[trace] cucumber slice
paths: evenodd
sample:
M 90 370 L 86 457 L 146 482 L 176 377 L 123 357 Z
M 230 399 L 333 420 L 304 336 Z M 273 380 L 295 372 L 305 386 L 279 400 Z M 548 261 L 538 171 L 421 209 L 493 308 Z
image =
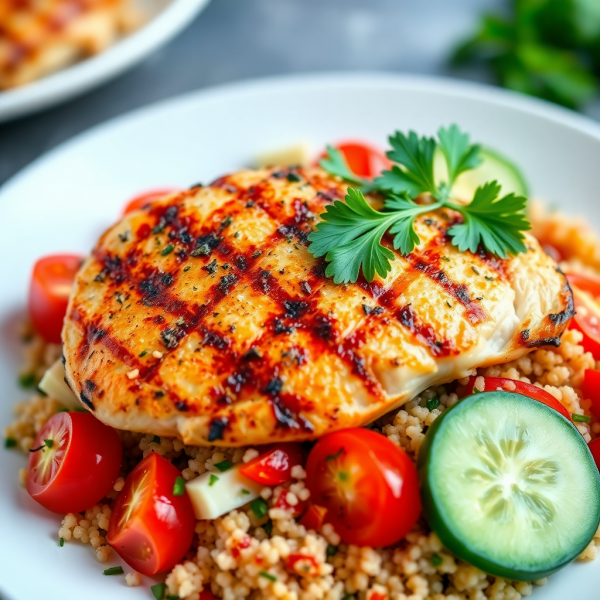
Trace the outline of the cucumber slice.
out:
M 462 173 L 454 183 L 452 195 L 459 199 L 470 201 L 473 197 L 475 190 L 480 186 L 488 182 L 496 180 L 501 186 L 501 191 L 503 196 L 510 193 L 528 197 L 528 187 L 524 178 L 517 166 L 509 160 L 492 150 L 483 147 L 481 154 L 483 161 L 477 168 Z M 442 152 L 438 148 L 434 160 L 434 173 L 436 182 L 448 181 L 447 166 Z
M 542 403 L 514 393 L 496 391 L 470 396 L 439 417 L 429 429 L 421 448 L 418 463 L 424 512 L 431 527 L 450 551 L 471 564 L 490 574 L 520 581 L 532 581 L 549 575 L 576 558 L 591 540 L 600 522 L 600 476 L 586 443 L 574 426 L 560 414 Z

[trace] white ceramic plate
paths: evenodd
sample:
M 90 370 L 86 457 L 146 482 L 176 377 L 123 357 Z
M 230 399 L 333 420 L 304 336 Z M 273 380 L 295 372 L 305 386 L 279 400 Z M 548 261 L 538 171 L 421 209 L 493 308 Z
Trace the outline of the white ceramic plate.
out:
M 148 21 L 138 30 L 128 35 L 111 47 L 99 54 L 22 87 L 0 92 L 0 122 L 5 121 L 52 106 L 89 90 L 114 77 L 129 68 L 176 35 L 201 11 L 210 0 L 139 0 L 138 4 L 145 12 Z
M 495 89 L 442 80 L 378 75 L 321 75 L 247 83 L 194 94 L 133 113 L 96 128 L 49 153 L 8 182 L 0 192 L 0 426 L 10 421 L 13 402 L 25 395 L 15 384 L 19 364 L 18 321 L 23 314 L 30 268 L 35 259 L 45 253 L 63 251 L 88 251 L 101 231 L 117 218 L 125 200 L 142 190 L 162 186 L 190 186 L 247 165 L 257 153 L 307 139 L 317 150 L 327 142 L 356 137 L 380 144 L 396 128 L 432 134 L 441 125 L 457 122 L 476 140 L 502 151 L 522 166 L 534 193 L 565 209 L 569 214 L 586 213 L 588 222 L 600 223 L 600 206 L 597 201 L 600 184 L 600 126 L 562 109 Z M 20 452 L 0 450 L 0 589 L 10 600 L 105 599 L 115 595 L 132 600 L 151 597 L 146 579 L 142 588 L 123 589 L 124 577 L 105 577 L 90 548 L 70 543 L 59 549 L 56 539 L 60 519 L 37 506 L 17 484 L 17 472 L 26 463 Z M 551 578 L 549 586 L 534 590 L 537 600 L 597 600 L 600 560 L 595 563 L 571 565 Z

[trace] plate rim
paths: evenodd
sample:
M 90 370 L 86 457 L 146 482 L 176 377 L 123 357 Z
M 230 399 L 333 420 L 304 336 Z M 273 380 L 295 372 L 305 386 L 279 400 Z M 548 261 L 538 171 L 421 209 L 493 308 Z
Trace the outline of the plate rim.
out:
M 216 101 L 222 97 L 244 94 L 263 94 L 264 90 L 276 88 L 279 92 L 296 87 L 305 89 L 310 86 L 335 88 L 359 84 L 369 86 L 379 85 L 397 89 L 406 89 L 435 93 L 484 102 L 490 105 L 522 112 L 556 122 L 575 130 L 590 138 L 600 141 L 600 123 L 586 116 L 548 101 L 492 85 L 449 77 L 377 71 L 326 71 L 319 73 L 303 73 L 251 78 L 193 90 L 135 108 L 91 126 L 40 155 L 8 178 L 0 187 L 0 201 L 13 187 L 47 161 L 55 158 L 72 147 L 86 142 L 127 122 L 146 119 L 152 115 L 176 109 L 178 105 L 207 101 Z M 176 0 L 174 4 L 181 2 L 198 2 L 205 5 L 211 0 Z M 0 94 L 0 122 L 2 122 L 2 99 Z
M 189 24 L 208 4 L 211 0 L 172 0 L 154 16 L 137 30 L 119 40 L 113 45 L 100 53 L 23 86 L 0 92 L 0 123 L 8 121 L 49 108 L 69 99 L 74 98 L 98 86 L 119 75 L 168 42 Z

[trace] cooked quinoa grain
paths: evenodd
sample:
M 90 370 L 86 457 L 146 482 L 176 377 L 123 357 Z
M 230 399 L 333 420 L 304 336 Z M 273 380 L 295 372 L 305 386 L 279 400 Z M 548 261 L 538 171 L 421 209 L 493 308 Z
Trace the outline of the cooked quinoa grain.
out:
M 323 525 L 319 531 L 309 531 L 295 519 L 291 511 L 311 498 L 305 485 L 306 471 L 300 466 L 293 467 L 291 484 L 263 488 L 259 495 L 268 507 L 257 516 L 250 503 L 213 521 L 196 521 L 194 544 L 184 561 L 166 576 L 167 594 L 185 600 L 197 600 L 204 589 L 225 600 L 517 600 L 533 594 L 547 579 L 531 583 L 509 581 L 488 575 L 450 554 L 422 519 L 397 547 L 381 549 L 345 545 L 330 524 Z M 57 534 L 67 542 L 77 541 L 91 546 L 99 562 L 110 560 L 112 551 L 106 542 L 112 506 L 129 473 L 141 459 L 154 451 L 174 463 L 187 481 L 207 472 L 219 475 L 219 462 L 247 463 L 260 454 L 257 448 L 231 449 L 187 446 L 179 439 L 119 431 L 124 447 L 123 469 L 109 496 L 83 514 L 65 514 Z M 568 329 L 559 348 L 541 348 L 513 362 L 474 371 L 469 375 L 476 376 L 475 388 L 483 389 L 483 376 L 503 377 L 530 383 L 543 388 L 563 404 L 569 413 L 589 416 L 590 401 L 580 393 L 585 369 L 600 367 L 581 345 L 582 333 Z M 397 410 L 380 419 L 374 426 L 416 460 L 428 426 L 459 400 L 453 384 L 430 388 Z M 546 213 L 534 204 L 532 215 L 534 232 L 543 242 L 558 248 L 568 261 L 560 265 L 562 269 L 600 274 L 600 242 L 584 225 L 565 223 L 565 218 Z M 21 450 L 27 453 L 43 423 L 61 407 L 55 399 L 37 396 L 15 405 L 16 420 L 5 429 L 5 436 L 14 439 Z M 60 347 L 44 344 L 36 335 L 28 334 L 26 365 L 23 372 L 33 373 L 37 380 L 60 354 Z M 590 423 L 574 423 L 587 442 L 600 435 L 600 424 L 592 415 Z M 600 529 L 578 560 L 586 561 L 597 558 Z M 130 572 L 124 577 L 128 586 L 141 585 L 140 575 Z M 283 495 L 289 508 L 275 505 Z M 466 385 L 468 378 L 455 383 Z

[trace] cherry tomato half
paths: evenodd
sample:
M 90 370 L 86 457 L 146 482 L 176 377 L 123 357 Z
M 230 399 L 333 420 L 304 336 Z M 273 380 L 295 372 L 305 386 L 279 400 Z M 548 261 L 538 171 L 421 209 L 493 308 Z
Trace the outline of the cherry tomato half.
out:
M 583 335 L 583 339 L 582 344 L 586 352 L 591 352 L 596 360 L 600 360 L 600 280 L 592 277 L 578 274 L 566 274 L 572 289 L 576 312 L 575 316 L 571 322 L 570 327 L 581 331 Z
M 590 412 L 598 419 L 600 419 L 600 371 L 595 369 L 586 369 L 584 373 L 584 379 L 582 385 L 582 391 L 584 398 L 591 400 Z
M 176 188 L 161 188 L 159 189 L 151 190 L 138 195 L 131 199 L 126 205 L 123 211 L 123 215 L 126 215 L 137 210 L 141 209 L 155 201 L 160 199 L 169 194 L 181 191 Z
M 352 141 L 337 143 L 334 147 L 342 153 L 350 170 L 357 175 L 369 179 L 373 178 L 379 175 L 383 169 L 390 169 L 391 163 L 384 153 L 380 150 L 364 142 Z M 322 157 L 326 156 L 325 152 Z
M 350 544 L 383 547 L 399 541 L 413 528 L 421 511 L 421 504 L 416 466 L 406 454 L 383 435 L 363 428 L 354 428 L 331 433 L 318 440 L 309 455 L 307 465 L 307 486 L 315 503 L 327 509 L 325 521 L 331 523 L 344 542 Z
M 535 385 L 507 378 L 488 377 L 484 377 L 484 389 L 479 391 L 489 392 L 499 390 L 508 391 L 526 396 L 541 402 L 560 413 L 571 421 L 571 416 L 563 405 L 549 393 Z M 470 377 L 469 382 L 466 386 L 464 396 L 470 395 L 474 393 L 474 388 L 477 377 Z
M 181 560 L 191 545 L 194 533 L 195 519 L 193 508 L 186 491 L 181 495 L 174 495 L 176 479 L 182 474 L 168 460 L 153 452 L 140 462 L 129 475 L 122 490 L 116 500 L 110 522 L 107 541 L 128 565 L 144 575 L 154 575 L 171 569 Z
M 91 507 L 102 499 L 111 489 L 120 471 L 122 456 L 122 442 L 116 431 L 100 422 L 91 413 L 75 412 L 64 412 L 53 415 L 42 428 L 36 438 L 28 463 L 27 490 L 34 499 L 47 509 L 59 513 L 80 512 Z
M 30 283 L 28 300 L 30 317 L 35 330 L 43 337 L 46 342 L 57 344 L 61 343 L 61 332 L 71 290 L 77 273 L 84 258 L 78 255 L 65 254 L 63 255 L 49 255 L 38 260 L 34 265 Z
M 259 456 L 240 467 L 240 473 L 247 477 L 253 481 L 269 486 L 281 485 L 291 480 L 291 469 L 297 465 L 302 465 L 304 461 L 304 454 L 301 445 L 297 443 L 282 443 L 275 445 Z
M 600 438 L 591 441 L 588 445 L 588 447 L 591 452 L 597 467 L 600 471 Z

